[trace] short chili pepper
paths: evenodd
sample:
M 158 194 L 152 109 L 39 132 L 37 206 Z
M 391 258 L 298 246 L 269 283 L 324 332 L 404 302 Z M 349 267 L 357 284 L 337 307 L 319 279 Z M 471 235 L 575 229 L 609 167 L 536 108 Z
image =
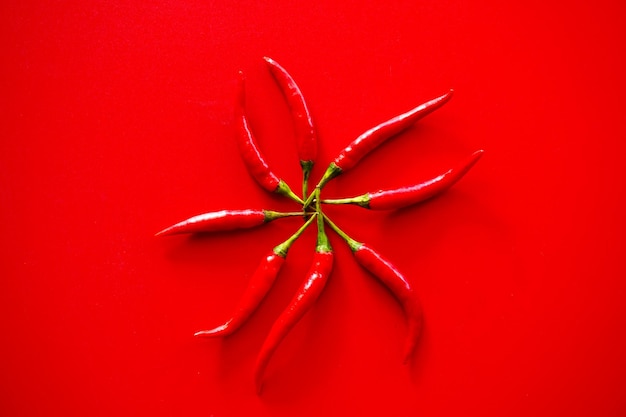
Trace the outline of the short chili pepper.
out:
M 333 251 L 324 230 L 324 221 L 318 210 L 317 220 L 318 227 L 317 243 L 312 265 L 309 270 L 305 281 L 287 307 L 281 314 L 272 327 L 262 346 L 256 363 L 254 376 L 258 394 L 261 391 L 265 370 L 273 354 L 281 342 L 289 332 L 312 306 L 321 294 L 331 273 L 333 264 Z
M 238 130 L 237 135 L 237 141 L 240 152 L 245 165 L 252 177 L 265 189 L 270 192 L 274 192 L 286 196 L 302 205 L 303 201 L 291 190 L 289 186 L 272 171 L 259 149 L 254 136 L 249 126 L 245 111 L 245 79 L 243 72 L 239 72 L 237 99 L 235 115 Z
M 468 159 L 458 166 L 450 169 L 444 173 L 436 177 L 416 185 L 390 190 L 380 190 L 376 192 L 367 193 L 356 197 L 324 200 L 322 202 L 326 204 L 354 204 L 368 209 L 377 210 L 391 210 L 406 207 L 426 200 L 436 196 L 445 191 L 453 185 L 465 175 L 480 158 L 484 151 L 479 149 L 471 155 Z
M 281 91 L 290 109 L 293 121 L 296 140 L 297 150 L 303 172 L 303 196 L 308 195 L 307 185 L 310 172 L 315 162 L 317 151 L 317 137 L 312 118 L 304 98 L 298 86 L 291 75 L 279 64 L 274 60 L 268 57 L 264 57 L 270 71 Z
M 261 210 L 249 209 L 247 210 L 224 210 L 202 214 L 190 218 L 175 224 L 157 233 L 156 236 L 172 235 L 176 234 L 209 232 L 224 231 L 256 227 L 280 218 L 295 216 L 302 216 L 304 212 L 280 212 L 268 210 Z
M 454 91 L 450 90 L 449 92 L 420 105 L 407 112 L 392 118 L 366 131 L 358 137 L 343 150 L 340 153 L 329 166 L 316 187 L 322 189 L 327 182 L 339 175 L 355 166 L 362 158 L 384 142 L 399 133 L 408 128 L 421 118 L 429 114 L 442 106 L 449 101 Z M 312 193 L 305 203 L 305 207 L 309 205 L 313 195 Z
M 223 324 L 212 329 L 196 332 L 195 336 L 211 337 L 220 336 L 226 336 L 233 333 L 241 327 L 258 307 L 271 288 L 281 268 L 284 263 L 288 252 L 293 243 L 301 236 L 304 231 L 313 221 L 317 217 L 314 213 L 303 226 L 288 239 L 273 249 L 268 255 L 264 257 L 249 281 L 248 285 L 234 312 L 233 316 Z
M 421 305 L 410 283 L 403 275 L 393 264 L 386 260 L 376 251 L 367 245 L 356 241 L 351 238 L 335 225 L 328 217 L 324 216 L 325 220 L 331 227 L 335 231 L 344 239 L 351 249 L 356 260 L 361 266 L 379 279 L 390 291 L 394 295 L 401 305 L 407 318 L 408 324 L 408 331 L 406 339 L 403 357 L 406 364 L 409 361 L 416 347 L 420 337 L 423 324 L 423 318 Z

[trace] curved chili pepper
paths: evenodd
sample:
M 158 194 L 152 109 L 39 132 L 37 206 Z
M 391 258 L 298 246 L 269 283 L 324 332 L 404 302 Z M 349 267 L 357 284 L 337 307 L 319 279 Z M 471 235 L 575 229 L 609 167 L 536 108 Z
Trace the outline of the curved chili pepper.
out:
M 296 195 L 295 195 L 288 185 L 281 179 L 276 176 L 265 160 L 258 147 L 249 125 L 245 112 L 245 79 L 243 72 L 239 72 L 237 101 L 235 114 L 238 130 L 237 137 L 237 141 L 240 152 L 245 165 L 252 177 L 264 188 L 268 191 L 277 193 L 286 196 L 302 205 L 303 201 Z
M 354 251 L 354 255 L 359 264 L 379 279 L 384 284 L 385 284 L 398 300 L 402 306 L 408 321 L 408 332 L 405 344 L 403 359 L 405 364 L 409 361 L 417 345 L 420 336 L 423 323 L 422 312 L 421 306 L 410 284 L 395 266 L 385 259 L 373 249 L 365 244 L 363 244 Z
M 356 260 L 361 266 L 379 279 L 390 291 L 400 303 L 405 313 L 408 323 L 408 331 L 406 339 L 403 357 L 404 364 L 409 361 L 416 347 L 420 337 L 423 323 L 422 310 L 418 299 L 411 285 L 398 269 L 393 264 L 386 260 L 377 252 L 367 245 L 356 241 L 348 236 L 324 215 L 325 220 L 347 243 L 351 249 Z
M 317 153 L 317 138 L 312 119 L 304 98 L 299 88 L 291 75 L 279 64 L 274 60 L 268 57 L 264 57 L 271 74 L 280 88 L 283 95 L 290 109 L 293 121 L 295 133 L 298 154 L 303 172 L 303 195 L 307 196 L 307 184 L 309 175 L 315 161 Z
M 156 235 L 165 235 L 255 227 L 278 218 L 289 216 L 310 216 L 298 231 L 264 257 L 252 276 L 230 319 L 213 329 L 196 332 L 195 335 L 209 337 L 230 335 L 242 326 L 260 304 L 272 286 L 286 260 L 287 252 L 294 242 L 315 219 L 317 220 L 317 243 L 312 265 L 302 286 L 271 328 L 263 344 L 255 365 L 254 377 L 259 394 L 266 369 L 281 342 L 318 299 L 326 285 L 333 268 L 333 253 L 324 229 L 325 222 L 346 241 L 359 265 L 379 279 L 399 302 L 406 316 L 408 328 L 404 350 L 404 362 L 410 361 L 419 341 L 423 322 L 421 306 L 412 285 L 396 267 L 368 245 L 356 241 L 348 236 L 323 214 L 320 204 L 355 204 L 374 210 L 399 208 L 426 200 L 444 191 L 465 175 L 483 154 L 482 149 L 473 153 L 467 162 L 421 184 L 393 190 L 382 190 L 355 197 L 321 201 L 320 192 L 327 182 L 358 164 L 367 154 L 426 115 L 445 104 L 452 96 L 452 90 L 409 111 L 371 128 L 359 136 L 333 160 L 311 194 L 307 194 L 308 178 L 316 156 L 316 136 L 307 106 L 298 87 L 287 71 L 272 59 L 265 57 L 266 62 L 290 108 L 297 140 L 298 154 L 303 171 L 303 194 L 301 198 L 294 194 L 284 181 L 273 173 L 260 151 L 249 125 L 245 109 L 245 80 L 242 72 L 239 73 L 235 118 L 237 131 L 237 142 L 245 165 L 252 177 L 266 190 L 284 195 L 304 206 L 301 212 L 289 213 L 261 210 L 225 210 L 196 216 L 165 229 Z M 311 210 L 306 210 L 313 201 L 316 206 Z
M 381 190 L 351 198 L 323 200 L 322 202 L 326 204 L 354 204 L 368 209 L 377 210 L 391 210 L 406 207 L 426 200 L 436 196 L 445 191 L 453 185 L 465 175 L 480 158 L 484 152 L 483 150 L 477 150 L 468 159 L 458 166 L 450 169 L 444 173 L 436 177 L 416 185 L 390 190 Z
M 294 216 L 301 216 L 304 212 L 279 212 L 267 210 L 257 210 L 249 209 L 247 210 L 223 210 L 215 212 L 211 212 L 195 216 L 175 224 L 157 233 L 156 236 L 172 235 L 177 234 L 190 233 L 211 232 L 251 228 L 267 223 L 280 218 Z
M 260 304 L 272 286 L 284 262 L 288 252 L 291 246 L 296 240 L 312 222 L 315 218 L 317 214 L 313 214 L 303 226 L 287 240 L 274 248 L 261 262 L 252 276 L 244 293 L 238 304 L 232 317 L 223 324 L 212 329 L 196 332 L 195 336 L 211 337 L 220 336 L 226 336 L 232 334 L 243 325 Z
M 418 120 L 444 105 L 452 96 L 454 90 L 450 90 L 449 92 L 420 105 L 407 112 L 392 118 L 368 130 L 359 136 L 342 151 L 329 166 L 316 187 L 320 189 L 324 187 L 327 182 L 356 165 L 363 157 L 387 140 L 411 126 Z M 312 193 L 305 203 L 305 208 L 309 205 L 313 195 Z
M 261 392 L 264 372 L 273 354 L 283 339 L 311 307 L 319 297 L 327 282 L 333 267 L 333 252 L 324 230 L 324 221 L 318 211 L 318 233 L 316 251 L 305 281 L 287 307 L 281 314 L 272 327 L 260 350 L 255 367 L 255 381 L 258 393 Z

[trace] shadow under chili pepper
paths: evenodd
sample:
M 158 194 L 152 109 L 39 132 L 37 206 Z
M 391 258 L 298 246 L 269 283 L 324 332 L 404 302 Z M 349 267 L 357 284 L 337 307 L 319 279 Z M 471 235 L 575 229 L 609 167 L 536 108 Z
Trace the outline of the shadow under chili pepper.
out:
M 327 380 L 334 372 L 333 368 L 340 367 L 337 357 L 337 351 L 341 346 L 341 339 L 347 335 L 348 322 L 344 325 L 338 325 L 336 318 L 332 317 L 332 312 L 337 312 L 338 306 L 328 306 L 326 294 L 322 294 L 314 306 L 283 341 L 266 372 L 267 381 L 259 398 L 264 403 L 270 406 L 283 406 L 301 404 L 303 400 L 324 392 Z M 336 288 L 326 288 L 325 292 L 338 292 Z M 332 282 L 328 282 L 328 286 L 332 286 Z
M 496 258 L 502 259 L 517 256 L 503 242 L 510 242 L 513 247 L 515 238 L 508 225 L 498 221 L 499 213 L 489 212 L 476 197 L 476 193 L 459 189 L 449 191 L 440 197 L 413 206 L 390 212 L 385 220 L 385 227 L 393 235 L 420 235 L 409 248 L 398 247 L 398 257 L 409 259 L 423 271 L 414 281 L 419 295 L 424 305 L 424 332 L 410 368 L 415 383 L 419 383 L 420 370 L 428 363 L 433 343 L 444 334 L 456 329 L 445 328 L 440 321 L 447 317 L 457 317 L 467 326 L 471 326 L 472 314 L 467 311 L 474 311 L 473 317 L 500 317 L 506 314 L 500 309 L 488 310 L 494 306 L 510 305 L 506 302 L 524 283 L 519 281 L 524 275 L 523 270 L 498 271 L 499 266 L 492 263 L 493 252 L 501 253 Z M 478 267 L 471 267 L 472 272 L 463 269 L 463 274 L 456 274 L 458 267 L 441 268 L 439 252 L 444 248 L 459 253 Z M 451 295 L 441 293 L 440 274 L 448 274 L 446 281 L 449 288 L 463 288 L 463 299 L 452 299 L 458 291 Z M 476 303 L 473 292 L 497 298 L 485 303 Z M 450 219 L 445 222 L 433 222 L 433 217 Z M 481 232 L 480 238 L 468 233 L 474 230 Z M 522 264 L 528 261 L 517 261 L 513 258 L 509 264 Z M 497 280 L 485 280 L 484 276 L 498 276 Z M 413 214 L 413 210 L 422 210 L 419 216 Z M 491 269 L 496 271 L 485 273 L 476 272 Z M 464 264 L 463 259 L 456 259 L 459 263 Z
M 267 230 L 271 225 L 261 230 L 241 230 L 225 232 L 200 233 L 183 236 L 174 236 L 163 239 L 164 253 L 168 262 L 186 270 L 191 270 L 203 268 L 205 272 L 204 279 L 211 275 L 211 271 L 216 268 L 225 270 L 237 256 L 237 252 L 250 254 L 250 258 L 245 257 L 236 269 L 240 271 L 240 275 L 245 276 L 250 269 L 254 270 L 255 264 L 254 253 L 259 258 L 264 255 L 263 246 L 271 247 L 273 242 L 272 231 Z M 238 272 L 232 272 L 232 279 L 236 278 Z M 181 272 L 180 277 L 186 277 L 189 275 Z M 227 250 L 224 248 L 232 248 Z
M 387 211 L 386 221 L 391 225 L 395 221 L 398 228 L 405 224 L 400 222 L 414 223 L 424 223 L 426 230 L 445 230 L 453 225 L 457 221 L 466 221 L 469 217 L 473 217 L 477 212 L 475 206 L 476 200 L 472 197 L 470 193 L 460 189 L 451 189 L 422 201 L 415 204 L 394 210 Z M 432 217 L 448 219 L 448 221 L 433 223 Z M 420 211 L 419 216 L 414 213 Z
M 176 239 L 175 244 L 182 245 L 195 245 L 210 244 L 213 242 L 222 242 L 229 239 L 234 240 L 238 240 L 245 236 L 247 237 L 251 237 L 256 234 L 260 235 L 259 231 L 247 229 L 242 229 L 240 230 L 214 231 L 215 232 L 197 232 L 185 235 L 181 235 L 178 239 L 174 238 L 168 238 L 171 240 Z
M 424 312 L 420 338 L 412 356 L 405 365 L 409 370 L 409 375 L 410 379 L 413 384 L 418 384 L 421 380 L 420 378 L 423 373 L 422 371 L 426 365 L 430 362 L 429 358 L 431 350 L 431 341 L 428 323 L 428 315 Z
M 246 229 L 241 229 L 239 230 L 231 230 L 208 232 L 198 232 L 191 234 L 187 236 L 187 241 L 191 244 L 199 244 L 203 242 L 207 242 L 213 240 L 218 241 L 223 241 L 225 238 L 230 237 L 237 238 L 237 236 L 243 236 L 250 237 L 259 232 L 254 230 Z M 271 233 L 265 232 L 266 235 Z

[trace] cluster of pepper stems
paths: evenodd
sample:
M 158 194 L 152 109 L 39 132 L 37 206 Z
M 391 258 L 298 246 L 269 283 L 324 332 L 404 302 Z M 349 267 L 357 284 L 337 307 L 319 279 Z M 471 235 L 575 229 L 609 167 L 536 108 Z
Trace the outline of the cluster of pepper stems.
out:
M 382 282 L 398 300 L 407 318 L 408 328 L 404 350 L 404 362 L 409 361 L 416 347 L 422 329 L 422 309 L 412 285 L 396 267 L 368 245 L 354 240 L 329 219 L 322 209 L 322 204 L 353 204 L 371 210 L 393 210 L 419 203 L 446 190 L 462 177 L 481 157 L 483 150 L 475 151 L 467 160 L 436 177 L 417 184 L 396 189 L 370 192 L 355 197 L 338 199 L 321 199 L 320 192 L 329 181 L 351 169 L 363 158 L 381 144 L 411 126 L 418 120 L 445 104 L 452 96 L 452 90 L 372 128 L 360 135 L 333 160 L 313 190 L 309 194 L 308 187 L 309 177 L 316 159 L 317 138 L 312 119 L 301 91 L 289 73 L 273 59 L 265 57 L 265 62 L 289 106 L 293 122 L 298 154 L 303 174 L 302 198 L 296 195 L 287 184 L 272 171 L 263 156 L 248 123 L 245 110 L 245 79 L 243 73 L 239 73 L 235 115 L 238 146 L 246 168 L 259 185 L 268 191 L 288 197 L 302 207 L 302 211 L 290 212 L 252 209 L 244 210 L 225 210 L 198 215 L 163 230 L 156 235 L 167 235 L 232 230 L 259 226 L 277 219 L 294 216 L 303 216 L 307 220 L 292 236 L 277 246 L 265 256 L 252 276 L 231 318 L 215 328 L 196 332 L 196 336 L 206 337 L 227 336 L 241 327 L 260 304 L 272 286 L 287 256 L 289 249 L 299 236 L 313 223 L 317 224 L 317 243 L 313 260 L 305 280 L 292 300 L 273 325 L 261 348 L 255 367 L 254 377 L 257 389 L 260 394 L 266 368 L 273 354 L 283 339 L 316 301 L 326 285 L 333 267 L 333 252 L 325 231 L 326 224 L 345 241 L 359 264 Z

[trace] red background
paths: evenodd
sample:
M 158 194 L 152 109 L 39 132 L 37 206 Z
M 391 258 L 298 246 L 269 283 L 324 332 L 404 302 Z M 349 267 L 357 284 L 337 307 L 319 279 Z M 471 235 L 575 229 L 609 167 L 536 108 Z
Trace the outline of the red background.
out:
M 625 40 L 623 1 L 595 1 L 556 6 L 540 2 L 351 2 L 319 1 L 309 4 L 246 2 L 49 2 L 1 5 L 0 242 L 0 414 L 6 416 L 91 415 L 317 416 L 321 415 L 618 416 L 626 415 L 625 265 L 621 256 L 624 232 Z M 310 262 L 315 235 L 312 229 L 295 245 L 272 293 L 247 325 L 227 340 L 195 340 L 191 334 L 226 319 L 262 256 L 299 226 L 300 219 L 280 220 L 260 229 L 198 238 L 153 238 L 155 231 L 194 214 L 227 208 L 294 209 L 290 202 L 266 194 L 247 174 L 235 146 L 232 111 L 237 69 L 248 74 L 248 113 L 259 142 L 271 166 L 297 190 L 300 178 L 288 109 L 260 58 L 271 55 L 292 73 L 306 96 L 321 139 L 315 181 L 332 158 L 363 130 L 454 87 L 456 94 L 450 103 L 383 147 L 325 189 L 326 196 L 344 196 L 414 183 L 437 175 L 476 149 L 486 149 L 481 162 L 447 194 L 426 204 L 399 211 L 376 213 L 350 206 L 327 209 L 346 232 L 378 249 L 412 280 L 424 305 L 426 329 L 413 365 L 400 365 L 406 325 L 401 309 L 386 290 L 357 266 L 345 244 L 330 233 L 337 257 L 333 276 L 320 300 L 283 343 L 269 366 L 263 396 L 255 396 L 251 374 L 257 351 L 273 321 L 299 285 Z

